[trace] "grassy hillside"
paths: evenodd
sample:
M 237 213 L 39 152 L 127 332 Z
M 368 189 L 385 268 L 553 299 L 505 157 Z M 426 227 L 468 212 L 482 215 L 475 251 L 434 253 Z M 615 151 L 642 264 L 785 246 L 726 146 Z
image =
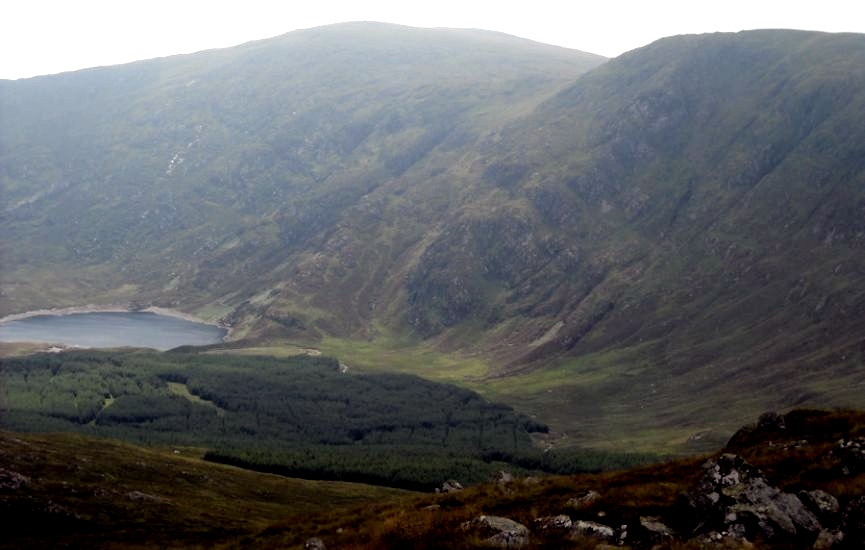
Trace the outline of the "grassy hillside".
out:
M 4 532 L 0 548 L 41 548 L 68 545 L 78 546 L 171 547 L 210 546 L 257 533 L 292 514 L 323 512 L 339 513 L 340 509 L 359 504 L 380 503 L 410 495 L 405 491 L 348 483 L 299 480 L 251 472 L 201 461 L 197 450 L 190 448 L 146 449 L 110 440 L 72 434 L 28 435 L 0 431 L 0 506 L 4 519 Z

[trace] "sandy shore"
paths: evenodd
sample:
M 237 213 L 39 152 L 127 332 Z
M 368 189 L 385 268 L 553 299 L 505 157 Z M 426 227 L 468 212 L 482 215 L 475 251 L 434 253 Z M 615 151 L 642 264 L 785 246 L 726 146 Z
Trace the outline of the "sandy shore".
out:
M 177 310 L 153 306 L 142 309 L 131 310 L 125 305 L 100 305 L 88 304 L 88 305 L 63 308 L 58 308 L 35 310 L 10 315 L 0 318 L 0 324 L 7 322 L 45 315 L 59 316 L 83 313 L 110 312 L 126 313 L 135 312 L 148 312 L 213 326 L 217 326 L 227 330 L 226 336 L 222 339 L 227 342 L 232 328 L 223 326 L 218 323 L 207 321 L 190 314 Z

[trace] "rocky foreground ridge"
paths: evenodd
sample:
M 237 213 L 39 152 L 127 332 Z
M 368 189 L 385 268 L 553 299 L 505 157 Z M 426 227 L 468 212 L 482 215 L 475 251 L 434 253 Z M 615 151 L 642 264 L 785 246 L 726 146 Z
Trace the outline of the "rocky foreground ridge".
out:
M 719 453 L 675 460 L 625 471 L 588 473 L 573 476 L 515 477 L 502 472 L 483 485 L 463 488 L 457 480 L 447 480 L 435 494 L 409 493 L 359 485 L 326 485 L 252 473 L 162 451 L 151 451 L 80 436 L 0 434 L 6 448 L 0 448 L 0 511 L 9 521 L 0 547 L 112 546 L 131 544 L 273 548 L 754 548 L 861 548 L 865 535 L 865 412 L 798 410 L 782 415 L 764 414 L 757 423 L 739 430 Z M 68 461 L 70 448 L 75 448 L 76 460 Z
M 370 547 L 479 548 L 861 548 L 865 539 L 865 445 L 862 414 L 798 410 L 782 415 L 767 412 L 756 424 L 740 429 L 720 453 L 622 472 L 547 479 L 531 478 L 493 481 L 487 486 L 447 492 L 431 504 L 428 499 L 417 502 L 416 509 L 385 509 L 365 527 L 352 532 L 355 542 Z M 322 531 L 307 543 L 337 548 L 348 542 L 346 530 L 330 534 L 324 525 Z

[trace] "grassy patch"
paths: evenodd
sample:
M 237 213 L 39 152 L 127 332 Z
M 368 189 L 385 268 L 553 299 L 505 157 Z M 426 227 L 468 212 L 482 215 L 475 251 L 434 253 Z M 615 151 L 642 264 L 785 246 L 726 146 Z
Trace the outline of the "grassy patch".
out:
M 323 338 L 319 347 L 324 354 L 339 357 L 341 361 L 364 371 L 375 372 L 397 372 L 411 374 L 434 380 L 474 386 L 468 382 L 483 377 L 489 372 L 489 367 L 483 359 L 474 357 L 470 358 L 438 351 L 430 344 L 410 338 L 385 335 L 376 337 L 373 341 L 362 341 L 329 337 Z

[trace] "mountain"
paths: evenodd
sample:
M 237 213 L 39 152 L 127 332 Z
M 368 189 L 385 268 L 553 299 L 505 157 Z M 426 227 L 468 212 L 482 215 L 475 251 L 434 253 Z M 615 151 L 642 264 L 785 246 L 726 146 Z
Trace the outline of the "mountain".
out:
M 865 36 L 777 30 L 671 37 L 606 62 L 600 57 L 480 31 L 426 30 L 375 24 L 348 24 L 298 32 L 236 48 L 0 84 L 0 187 L 4 201 L 0 313 L 94 301 L 154 303 L 226 320 L 244 345 L 277 346 L 288 341 L 317 345 L 365 368 L 406 370 L 460 382 L 533 414 L 576 442 L 641 449 L 717 446 L 741 422 L 765 410 L 802 405 L 861 405 L 865 296 L 860 280 L 865 268 L 865 124 Z
M 434 179 L 482 134 L 527 111 L 604 58 L 483 31 L 427 30 L 359 22 L 297 32 L 234 48 L 0 84 L 4 258 L 2 312 L 91 299 L 140 299 L 198 309 L 208 303 L 226 313 L 260 293 L 278 292 L 323 251 L 329 236 L 366 207 L 371 191 L 396 181 L 428 181 L 426 188 L 436 188 Z M 340 323 L 355 329 L 369 316 L 342 311 L 352 304 L 320 304 L 309 298 L 316 311 L 327 312 L 334 331 Z M 257 314 L 282 320 L 291 308 L 284 297 L 280 306 Z M 416 234 L 394 236 L 400 254 Z

